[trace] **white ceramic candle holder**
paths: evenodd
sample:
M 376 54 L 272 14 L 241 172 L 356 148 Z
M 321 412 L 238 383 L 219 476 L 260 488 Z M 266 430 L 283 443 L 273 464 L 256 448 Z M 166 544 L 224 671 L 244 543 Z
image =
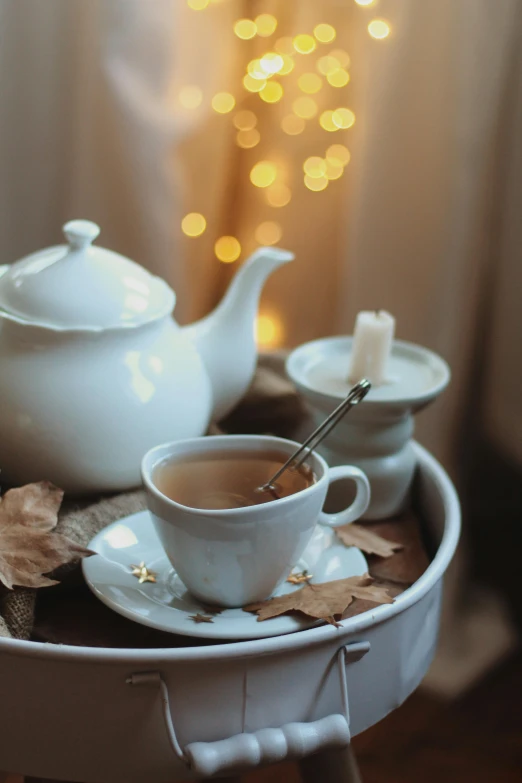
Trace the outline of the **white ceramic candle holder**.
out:
M 372 499 L 364 519 L 383 519 L 400 512 L 407 504 L 416 464 L 415 452 L 411 442 L 414 426 L 413 415 L 434 400 L 448 384 L 451 373 L 446 362 L 436 354 L 420 346 L 395 339 L 387 367 L 387 382 L 373 387 L 363 402 L 351 410 L 317 449 L 330 466 L 345 464 L 358 465 L 367 475 L 371 483 Z M 317 340 L 300 346 L 291 353 L 286 364 L 287 373 L 309 404 L 315 424 L 319 424 L 339 403 L 348 393 L 353 384 L 348 379 L 353 337 L 340 336 Z

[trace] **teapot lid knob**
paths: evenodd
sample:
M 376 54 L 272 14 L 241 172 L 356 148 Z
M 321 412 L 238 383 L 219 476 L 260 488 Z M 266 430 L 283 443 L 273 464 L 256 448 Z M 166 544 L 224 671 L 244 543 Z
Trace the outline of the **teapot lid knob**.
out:
M 74 249 L 81 249 L 92 243 L 96 239 L 100 232 L 100 227 L 96 224 L 90 221 L 84 220 L 71 220 L 63 226 L 63 231 L 70 245 Z

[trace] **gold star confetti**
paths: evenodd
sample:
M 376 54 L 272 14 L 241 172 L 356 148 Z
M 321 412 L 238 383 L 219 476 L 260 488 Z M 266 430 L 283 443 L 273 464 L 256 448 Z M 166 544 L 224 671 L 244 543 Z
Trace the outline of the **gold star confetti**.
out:
M 155 583 L 156 579 L 157 573 L 148 569 L 143 560 L 139 565 L 133 564 L 129 567 L 132 569 L 132 575 L 138 578 L 140 584 L 146 582 L 150 582 Z
M 307 570 L 303 570 L 305 571 L 293 573 L 285 580 L 289 583 L 296 585 L 302 584 L 307 582 L 311 580 L 314 574 L 309 574 Z
M 213 619 L 211 616 L 199 613 L 196 613 L 198 614 L 188 616 L 190 617 L 188 618 L 192 620 L 197 624 L 202 623 L 213 623 Z

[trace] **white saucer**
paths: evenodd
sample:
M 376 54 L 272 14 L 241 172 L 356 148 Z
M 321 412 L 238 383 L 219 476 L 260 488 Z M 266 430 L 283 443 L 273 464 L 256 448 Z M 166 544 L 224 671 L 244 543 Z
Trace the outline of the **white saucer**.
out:
M 207 608 L 190 595 L 170 564 L 158 539 L 149 512 L 143 511 L 124 518 L 102 530 L 87 546 L 102 556 L 95 555 L 82 561 L 84 576 L 90 588 L 101 601 L 120 614 L 139 623 L 167 632 L 210 639 L 229 639 L 240 640 L 267 637 L 290 633 L 310 627 L 320 622 L 297 616 L 282 616 L 261 622 L 257 622 L 257 616 L 239 609 L 227 609 L 214 616 L 212 623 L 197 623 L 189 617 L 198 613 L 208 614 Z M 311 581 L 315 583 L 364 574 L 368 569 L 367 562 L 358 548 L 346 546 L 338 541 L 333 531 L 323 527 L 318 527 L 302 558 L 296 566 L 297 571 L 307 570 L 314 575 Z M 157 574 L 155 583 L 147 582 L 141 583 L 132 575 L 130 565 L 142 563 Z M 300 588 L 285 582 L 274 594 L 281 595 Z

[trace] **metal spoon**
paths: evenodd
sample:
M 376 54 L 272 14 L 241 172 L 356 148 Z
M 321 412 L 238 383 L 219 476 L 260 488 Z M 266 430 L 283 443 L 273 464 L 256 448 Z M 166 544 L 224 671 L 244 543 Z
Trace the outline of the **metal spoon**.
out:
M 294 470 L 299 468 L 317 446 L 333 429 L 350 409 L 364 399 L 371 387 L 371 383 L 367 379 L 363 379 L 350 390 L 347 396 L 339 405 L 314 431 L 306 440 L 289 458 L 273 476 L 263 485 L 257 488 L 257 492 L 268 491 L 277 496 L 277 488 L 274 482 L 289 468 Z

